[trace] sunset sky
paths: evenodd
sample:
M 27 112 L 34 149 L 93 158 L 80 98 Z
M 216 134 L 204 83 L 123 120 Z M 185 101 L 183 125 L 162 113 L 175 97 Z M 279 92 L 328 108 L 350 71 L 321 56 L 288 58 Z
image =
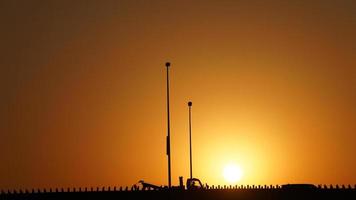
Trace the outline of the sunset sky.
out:
M 209 185 L 228 184 L 223 173 L 224 167 L 232 164 L 241 167 L 242 177 L 236 184 L 273 184 L 296 183 L 331 184 L 356 184 L 356 0 L 244 1 L 240 0 L 162 1 L 115 0 L 37 1 L 13 0 L 0 2 L 0 25 L 0 189 L 14 188 L 131 186 L 141 180 L 160 185 L 167 185 L 167 162 L 165 138 L 167 134 L 165 61 L 171 62 L 171 128 L 172 182 L 178 186 L 178 176 L 189 177 L 188 100 L 192 100 L 193 175 Z

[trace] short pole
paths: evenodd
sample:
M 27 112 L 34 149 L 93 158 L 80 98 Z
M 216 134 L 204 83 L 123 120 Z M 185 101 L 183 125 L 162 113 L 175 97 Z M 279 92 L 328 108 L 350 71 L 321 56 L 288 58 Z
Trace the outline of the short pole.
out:
M 191 131 L 192 133 L 191 128 L 191 112 L 192 102 L 190 101 L 188 102 L 189 112 L 189 135 L 190 151 L 190 176 L 191 180 L 193 178 L 192 169 L 192 146 Z

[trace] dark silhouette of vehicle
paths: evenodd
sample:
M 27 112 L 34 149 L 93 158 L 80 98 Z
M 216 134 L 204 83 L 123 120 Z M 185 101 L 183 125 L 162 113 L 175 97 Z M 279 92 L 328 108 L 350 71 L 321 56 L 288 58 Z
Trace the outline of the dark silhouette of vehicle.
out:
M 186 186 L 187 190 L 191 190 L 204 189 L 204 187 L 200 180 L 196 178 L 188 178 L 186 184 Z
M 136 186 L 139 187 L 138 185 L 142 185 L 142 190 L 161 190 L 165 188 L 160 186 L 159 186 L 149 183 L 145 182 L 142 180 L 140 180 Z
M 175 190 L 179 189 L 184 190 L 184 189 L 191 190 L 197 190 L 206 188 L 204 186 L 198 178 L 188 178 L 186 182 L 186 188 L 183 184 L 183 177 L 180 177 L 180 185 L 178 186 L 171 186 L 171 189 Z M 139 190 L 163 190 L 168 189 L 167 185 L 166 187 L 160 186 L 145 182 L 146 181 L 140 180 L 137 184 L 133 185 L 133 188 L 137 188 Z

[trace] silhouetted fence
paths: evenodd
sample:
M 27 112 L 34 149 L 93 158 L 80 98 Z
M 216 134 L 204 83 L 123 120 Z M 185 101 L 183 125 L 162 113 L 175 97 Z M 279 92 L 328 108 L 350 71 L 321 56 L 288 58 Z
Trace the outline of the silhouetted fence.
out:
M 81 193 L 86 192 L 84 193 L 97 192 L 95 193 L 102 192 L 128 192 L 143 191 L 143 189 L 135 186 L 129 187 L 128 186 L 124 187 L 120 186 L 121 187 L 113 186 L 115 187 L 108 186 L 110 187 L 92 187 L 66 188 L 32 189 L 21 189 L 15 190 L 17 189 L 0 190 L 0 195 L 23 194 L 31 194 L 54 193 Z M 204 189 L 200 190 L 207 190 L 211 191 L 216 190 L 282 190 L 282 185 L 215 185 L 210 186 L 206 185 Z M 316 188 L 318 190 L 356 190 L 356 184 L 354 185 L 317 185 Z M 172 190 L 182 190 L 180 189 L 176 188 Z M 168 190 L 163 188 L 162 188 L 162 190 Z
M 207 186 L 203 189 L 189 190 L 178 188 L 167 189 L 162 187 L 153 189 L 148 191 L 134 185 L 131 187 L 110 187 L 92 187 L 66 188 L 32 189 L 4 190 L 0 190 L 0 200 L 21 200 L 25 199 L 38 200 L 55 200 L 72 199 L 101 200 L 121 199 L 122 200 L 128 199 L 133 200 L 137 199 L 142 200 L 182 200 L 198 200 L 202 199 L 207 200 L 254 200 L 271 199 L 282 200 L 286 199 L 291 200 L 298 199 L 356 199 L 356 185 L 321 185 L 311 188 L 303 188 L 283 187 L 280 185 L 237 185 L 232 186 L 228 185 Z

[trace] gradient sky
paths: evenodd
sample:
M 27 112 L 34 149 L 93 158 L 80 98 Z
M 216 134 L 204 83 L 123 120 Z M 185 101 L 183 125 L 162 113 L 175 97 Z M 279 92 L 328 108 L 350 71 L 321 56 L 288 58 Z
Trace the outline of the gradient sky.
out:
M 194 175 L 209 184 L 225 184 L 221 169 L 230 162 L 242 166 L 245 175 L 238 184 L 276 184 L 305 182 L 319 184 L 356 184 L 356 4 L 354 0 L 252 1 L 115 1 L 0 1 L 1 44 L 0 49 L 0 188 L 73 187 L 126 185 L 130 186 L 141 179 L 157 184 L 167 184 L 167 159 L 165 152 L 166 122 L 165 81 L 165 61 L 171 61 L 171 117 L 172 179 L 174 184 L 178 184 L 178 176 L 189 177 L 188 120 L 187 100 L 193 100 L 193 148 Z

